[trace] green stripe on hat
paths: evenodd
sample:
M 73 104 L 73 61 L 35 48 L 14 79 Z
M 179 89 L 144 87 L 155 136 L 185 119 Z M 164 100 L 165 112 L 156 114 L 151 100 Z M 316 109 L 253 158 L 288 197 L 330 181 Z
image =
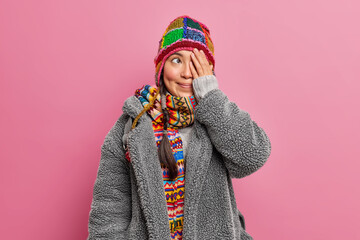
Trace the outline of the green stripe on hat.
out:
M 183 38 L 183 34 L 184 30 L 183 28 L 178 28 L 180 29 L 175 29 L 171 31 L 164 36 L 163 45 L 163 47 L 165 47 L 173 43 L 182 38 Z

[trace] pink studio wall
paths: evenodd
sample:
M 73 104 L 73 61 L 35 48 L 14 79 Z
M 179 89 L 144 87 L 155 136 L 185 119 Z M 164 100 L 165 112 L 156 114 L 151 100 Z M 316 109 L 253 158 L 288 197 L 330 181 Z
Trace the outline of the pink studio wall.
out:
M 0 1 L 0 185 L 0 239 L 18 239 L 85 239 L 94 183 L 100 158 L 100 148 L 105 136 L 122 112 L 122 103 L 140 86 L 154 83 L 154 59 L 160 38 L 169 22 L 177 16 L 187 14 L 205 23 L 210 29 L 215 46 L 216 72 L 220 87 L 240 108 L 249 112 L 253 119 L 267 132 L 272 144 L 272 153 L 267 163 L 257 172 L 245 178 L 233 180 L 238 206 L 245 216 L 247 231 L 257 240 L 282 239 L 359 239 L 360 216 L 359 159 L 359 126 L 360 30 L 359 26 L 360 5 L 357 1 L 323 0 L 288 1 L 284 0 L 270 1 L 143 1 L 44 1 Z

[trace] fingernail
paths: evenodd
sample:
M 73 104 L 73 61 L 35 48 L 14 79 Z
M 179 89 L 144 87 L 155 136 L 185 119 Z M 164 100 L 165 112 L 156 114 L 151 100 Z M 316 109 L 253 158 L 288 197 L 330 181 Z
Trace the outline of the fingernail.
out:
M 196 48 L 193 50 L 196 52 L 198 52 L 198 49 Z
M 194 53 L 191 53 L 191 56 L 194 57 Z

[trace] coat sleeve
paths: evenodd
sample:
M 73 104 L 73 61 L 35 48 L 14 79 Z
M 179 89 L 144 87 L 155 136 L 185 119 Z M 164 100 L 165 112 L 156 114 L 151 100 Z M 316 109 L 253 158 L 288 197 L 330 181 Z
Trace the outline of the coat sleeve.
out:
M 131 220 L 131 186 L 130 181 L 129 168 L 122 145 L 122 137 L 125 124 L 130 116 L 123 114 L 108 133 L 101 147 L 101 157 L 93 190 L 93 196 L 88 224 L 88 235 L 87 240 L 110 239 L 126 239 L 126 230 Z
M 195 111 L 195 116 L 199 122 L 205 125 L 211 140 L 215 148 L 222 156 L 225 164 L 232 178 L 241 178 L 253 173 L 265 164 L 271 152 L 271 144 L 269 139 L 264 130 L 258 126 L 256 122 L 252 120 L 248 112 L 240 109 L 234 102 L 230 102 L 225 94 L 220 89 L 216 88 L 206 93 L 199 101 Z

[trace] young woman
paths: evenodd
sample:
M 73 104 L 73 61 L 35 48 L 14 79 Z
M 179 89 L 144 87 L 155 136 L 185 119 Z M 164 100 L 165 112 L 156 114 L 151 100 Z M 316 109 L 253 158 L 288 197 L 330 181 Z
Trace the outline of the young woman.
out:
M 93 199 L 89 216 L 89 239 L 156 239 L 160 240 L 171 239 L 195 240 L 200 239 L 253 239 L 245 230 L 245 221 L 236 204 L 231 178 L 240 178 L 250 175 L 264 165 L 271 152 L 271 145 L 268 137 L 262 128 L 257 125 L 246 111 L 242 110 L 219 89 L 214 70 L 215 63 L 214 49 L 209 30 L 205 25 L 188 16 L 180 16 L 170 23 L 159 43 L 158 53 L 155 59 L 156 72 L 155 77 L 156 86 L 146 85 L 136 90 L 134 95 L 126 100 L 123 107 L 123 113 L 107 135 L 102 146 L 101 158 L 93 193 Z

